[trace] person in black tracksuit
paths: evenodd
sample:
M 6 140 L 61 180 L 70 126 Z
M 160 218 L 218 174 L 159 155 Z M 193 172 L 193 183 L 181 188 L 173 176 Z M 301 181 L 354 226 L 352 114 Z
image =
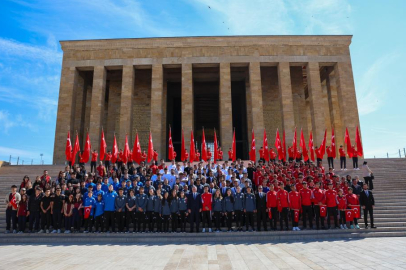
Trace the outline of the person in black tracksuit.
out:
M 227 197 L 223 198 L 223 210 L 227 219 L 227 226 L 228 232 L 231 232 L 232 230 L 232 221 L 234 214 L 234 198 L 232 195 L 231 189 L 228 189 L 227 193 Z
M 250 232 L 253 232 L 251 231 L 255 230 L 254 225 L 254 213 L 256 213 L 256 200 L 255 195 L 251 193 L 252 189 L 253 188 L 249 185 L 246 189 L 247 189 L 247 193 L 245 195 L 244 208 L 244 212 L 246 216 L 246 228 L 247 232 L 249 230 L 249 226 L 251 226 L 251 228 Z
M 263 191 L 263 187 L 261 185 L 259 186 L 258 187 L 258 192 L 256 195 L 256 200 L 257 220 L 257 230 L 260 231 L 261 231 L 261 220 L 263 224 L 263 226 L 265 231 L 267 231 L 267 225 L 268 215 L 266 211 L 267 210 L 266 203 L 266 193 L 262 192 Z
M 34 228 L 36 233 L 39 229 L 40 225 L 40 214 L 41 208 L 40 210 L 40 205 L 43 195 L 42 191 L 40 187 L 39 187 L 35 189 L 35 194 L 31 195 L 28 201 L 29 224 L 29 232 L 33 232 Z M 34 226 L 35 223 L 35 228 Z
M 245 194 L 241 192 L 241 187 L 239 186 L 237 186 L 235 195 L 234 196 L 234 207 L 236 226 L 236 230 L 238 231 L 242 231 L 242 218 L 244 209 L 245 195 Z

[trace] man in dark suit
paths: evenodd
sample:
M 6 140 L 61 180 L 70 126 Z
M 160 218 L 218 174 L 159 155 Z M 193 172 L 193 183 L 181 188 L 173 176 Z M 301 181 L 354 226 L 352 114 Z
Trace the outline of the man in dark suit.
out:
M 369 212 L 371 223 L 371 228 L 375 229 L 373 218 L 373 210 L 375 202 L 374 203 L 374 198 L 372 192 L 373 191 L 368 190 L 368 184 L 364 183 L 363 186 L 363 190 L 360 194 L 360 204 L 362 208 L 363 210 L 364 208 L 364 215 L 365 229 L 368 229 L 368 214 Z
M 257 218 L 257 231 L 261 231 L 261 221 L 263 222 L 263 226 L 265 231 L 267 231 L 267 219 L 268 219 L 266 203 L 266 193 L 263 192 L 263 188 L 260 184 L 260 186 L 258 186 L 258 193 L 256 194 L 256 198 Z
M 200 214 L 202 210 L 202 204 L 201 195 L 197 192 L 197 188 L 198 187 L 194 186 L 192 187 L 192 191 L 193 192 L 188 195 L 187 206 L 190 217 L 190 232 L 192 233 L 194 230 L 194 223 L 196 223 L 196 232 L 199 232 L 200 218 Z

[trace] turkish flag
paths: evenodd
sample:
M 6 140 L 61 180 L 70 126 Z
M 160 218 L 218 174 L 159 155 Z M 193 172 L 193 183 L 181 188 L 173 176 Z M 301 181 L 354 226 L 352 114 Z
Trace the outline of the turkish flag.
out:
M 295 126 L 295 130 L 293 139 L 292 144 L 294 152 L 293 151 L 294 155 L 295 156 L 296 156 L 297 150 L 297 131 Z
M 148 149 L 147 161 L 148 163 L 152 161 L 150 160 L 153 160 L 154 155 L 154 151 L 152 137 L 151 131 L 149 134 Z
M 356 134 L 355 143 L 357 148 L 358 154 L 358 156 L 363 156 L 363 149 L 360 136 L 358 125 L 356 129 Z
M 171 133 L 171 129 L 170 127 L 169 134 L 168 150 L 168 159 L 170 160 L 174 160 L 175 158 L 173 145 Z
M 272 219 L 272 213 L 270 209 L 269 208 L 268 215 L 269 219 Z
M 185 146 L 184 136 L 183 129 L 182 130 L 182 134 L 181 149 L 181 161 L 186 161 L 187 159 L 186 155 L 184 154 L 186 153 Z
M 84 206 L 84 217 L 85 219 L 89 218 L 91 211 L 91 207 L 90 206 L 86 206 L 85 208 Z
M 334 160 L 336 157 L 336 151 L 335 138 L 334 129 L 333 127 L 332 132 L 331 145 L 331 149 Z
M 282 146 L 279 133 L 279 132 L 278 128 L 276 132 L 275 143 L 275 147 L 277 150 L 278 154 L 278 158 L 279 160 L 283 160 L 283 153 Z
M 204 129 L 203 127 L 202 136 L 202 147 L 201 156 L 203 161 L 207 161 L 208 157 L 207 148 L 205 137 Z
M 16 196 L 16 194 L 12 194 L 12 200 L 11 198 L 10 203 L 14 209 L 17 209 L 18 205 L 17 207 Z
M 324 137 L 319 149 L 321 156 L 324 157 L 326 146 L 326 140 L 327 130 L 325 130 L 325 132 Z
M 347 209 L 346 211 L 345 209 L 346 221 L 353 221 L 354 217 L 354 213 L 353 209 Z
M 215 164 L 216 162 L 219 158 L 218 148 L 218 144 L 217 139 L 216 132 L 214 129 L 214 160 Z
M 351 140 L 349 135 L 348 128 L 346 128 L 344 143 L 347 145 L 347 153 L 350 158 L 352 158 L 353 155 L 352 150 Z
M 280 202 L 278 204 L 278 212 L 282 212 L 283 208 Z
M 107 149 L 107 145 L 105 139 L 104 130 L 102 129 L 101 139 L 100 146 L 100 160 L 104 160 L 104 157 Z
M 361 218 L 361 210 L 359 205 L 357 206 L 353 205 L 355 206 L 351 206 L 351 210 L 352 209 L 354 214 L 354 218 Z
M 285 161 L 287 156 L 286 151 L 286 146 L 285 133 L 285 129 L 283 132 L 283 158 Z
M 294 210 L 294 220 L 295 222 L 299 222 L 299 210 Z
M 113 164 L 116 163 L 118 156 L 118 148 L 115 134 L 114 133 L 114 138 L 112 152 L 112 162 Z
M 71 160 L 72 150 L 72 146 L 70 136 L 70 131 L 68 131 L 67 139 L 66 143 L 66 147 L 65 152 L 66 160 L 70 161 Z
M 309 145 L 310 157 L 313 162 L 315 161 L 314 148 L 313 137 L 312 132 L 310 132 L 309 141 Z
M 127 163 L 129 155 L 130 155 L 130 151 L 128 141 L 128 137 L 126 134 L 125 140 L 125 144 L 123 154 L 123 163 Z
M 233 134 L 232 149 L 233 154 L 232 159 L 232 161 L 236 161 L 236 145 L 235 132 L 235 128 Z
M 71 160 L 72 166 L 75 162 L 77 152 L 81 151 L 80 150 L 79 141 L 78 134 L 76 134 L 75 142 L 72 153 Z
M 256 151 L 255 140 L 254 131 L 252 128 L 252 141 L 250 150 L 249 154 L 250 158 L 251 161 L 255 162 L 256 160 Z
M 133 147 L 132 154 L 132 158 L 136 163 L 140 164 L 142 160 L 141 147 L 139 142 L 138 133 L 136 133 L 136 135 Z
M 327 213 L 327 206 L 325 205 L 320 205 L 320 217 L 326 217 Z
M 191 130 L 190 148 L 189 153 L 189 159 L 192 164 L 195 159 L 195 143 L 194 139 L 193 130 Z
M 86 163 L 88 162 L 90 157 L 91 145 L 89 135 L 87 132 L 86 140 L 83 153 L 82 156 L 83 162 Z
M 303 131 L 301 128 L 300 146 L 301 147 L 304 160 L 305 161 L 307 161 L 309 159 L 308 155 L 305 141 Z
M 263 149 L 264 160 L 269 161 L 269 151 L 267 138 L 266 131 L 264 128 L 263 146 L 264 151 Z

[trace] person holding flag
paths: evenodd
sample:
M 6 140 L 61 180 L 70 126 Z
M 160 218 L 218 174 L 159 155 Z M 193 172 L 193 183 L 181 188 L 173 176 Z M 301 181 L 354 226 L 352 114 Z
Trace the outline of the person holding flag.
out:
M 170 161 L 175 160 L 176 156 L 176 152 L 174 150 L 172 139 L 171 131 L 171 127 L 169 127 L 169 132 L 168 149 L 168 158 Z
M 84 208 L 84 229 L 83 233 L 87 233 L 92 231 L 93 214 L 95 206 L 96 206 L 96 201 L 94 197 L 93 196 L 93 191 L 91 190 L 89 190 L 86 198 L 84 198 L 83 206 Z
M 21 200 L 21 196 L 17 191 L 17 186 L 12 184 L 11 188 L 11 192 L 6 196 L 5 203 L 7 204 L 6 213 L 6 233 L 10 233 L 11 225 L 12 224 L 13 229 L 13 233 L 17 233 L 17 210 L 19 203 Z
M 326 153 L 327 151 L 327 155 L 328 165 L 330 169 L 331 167 L 334 171 L 334 157 L 335 153 L 333 151 L 331 146 L 327 146 Z
M 291 191 L 288 195 L 289 207 L 291 211 L 292 226 L 292 230 L 295 231 L 300 231 L 300 228 L 298 227 L 299 217 L 299 213 L 301 209 L 301 198 L 299 192 L 296 191 L 296 186 L 295 184 L 291 184 Z
M 228 153 L 228 160 L 231 161 L 233 160 L 233 152 L 231 147 L 230 146 Z
M 96 170 L 98 155 L 97 150 L 94 149 L 92 152 L 91 157 L 91 173 L 96 172 Z
M 66 146 L 65 151 L 65 155 L 66 159 L 69 163 L 70 168 L 72 166 L 71 162 L 72 150 L 72 146 L 70 136 L 70 131 L 68 131 Z
M 359 225 L 358 224 L 358 218 L 360 218 L 361 211 L 360 210 L 360 206 L 359 199 L 357 195 L 353 194 L 353 189 L 354 188 L 350 187 L 348 189 L 348 194 L 346 195 L 347 203 L 347 209 L 352 209 L 354 212 L 354 216 L 353 221 L 350 221 L 350 228 L 353 229 L 360 229 Z
M 340 161 L 340 165 L 341 171 L 343 170 L 347 170 L 346 167 L 346 154 L 344 149 L 342 145 L 341 144 L 339 149 Z
M 269 150 L 266 131 L 264 128 L 263 144 L 263 158 L 264 160 L 262 161 L 266 162 L 265 161 L 269 162 Z

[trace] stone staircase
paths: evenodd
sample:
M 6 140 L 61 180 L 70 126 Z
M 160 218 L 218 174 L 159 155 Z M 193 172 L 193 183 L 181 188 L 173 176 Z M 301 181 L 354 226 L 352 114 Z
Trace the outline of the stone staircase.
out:
M 406 159 L 368 159 L 368 165 L 375 173 L 374 188 L 374 194 L 376 202 L 374 213 L 375 224 L 378 229 L 364 229 L 363 218 L 359 219 L 360 230 L 331 230 L 323 231 L 309 230 L 294 232 L 290 231 L 264 232 L 251 233 L 247 232 L 221 233 L 151 234 L 89 234 L 85 236 L 81 234 L 62 235 L 46 234 L 9 234 L 0 236 L 0 243 L 25 243 L 29 242 L 54 243 L 62 240 L 66 242 L 101 243 L 113 242 L 132 243 L 130 242 L 161 243 L 201 243 L 214 242 L 218 243 L 249 242 L 261 242 L 314 239 L 318 240 L 338 238 L 342 239 L 372 237 L 393 237 L 406 236 L 406 190 Z M 50 165 L 41 166 L 6 166 L 0 168 L 0 233 L 5 231 L 5 198 L 12 184 L 20 185 L 24 175 L 28 175 L 32 179 L 41 174 L 44 169 L 48 170 L 53 179 L 63 167 Z M 361 171 L 346 170 L 335 172 L 340 175 L 359 175 L 362 180 Z M 349 159 L 346 164 L 352 164 Z M 339 161 L 335 161 L 337 168 Z

